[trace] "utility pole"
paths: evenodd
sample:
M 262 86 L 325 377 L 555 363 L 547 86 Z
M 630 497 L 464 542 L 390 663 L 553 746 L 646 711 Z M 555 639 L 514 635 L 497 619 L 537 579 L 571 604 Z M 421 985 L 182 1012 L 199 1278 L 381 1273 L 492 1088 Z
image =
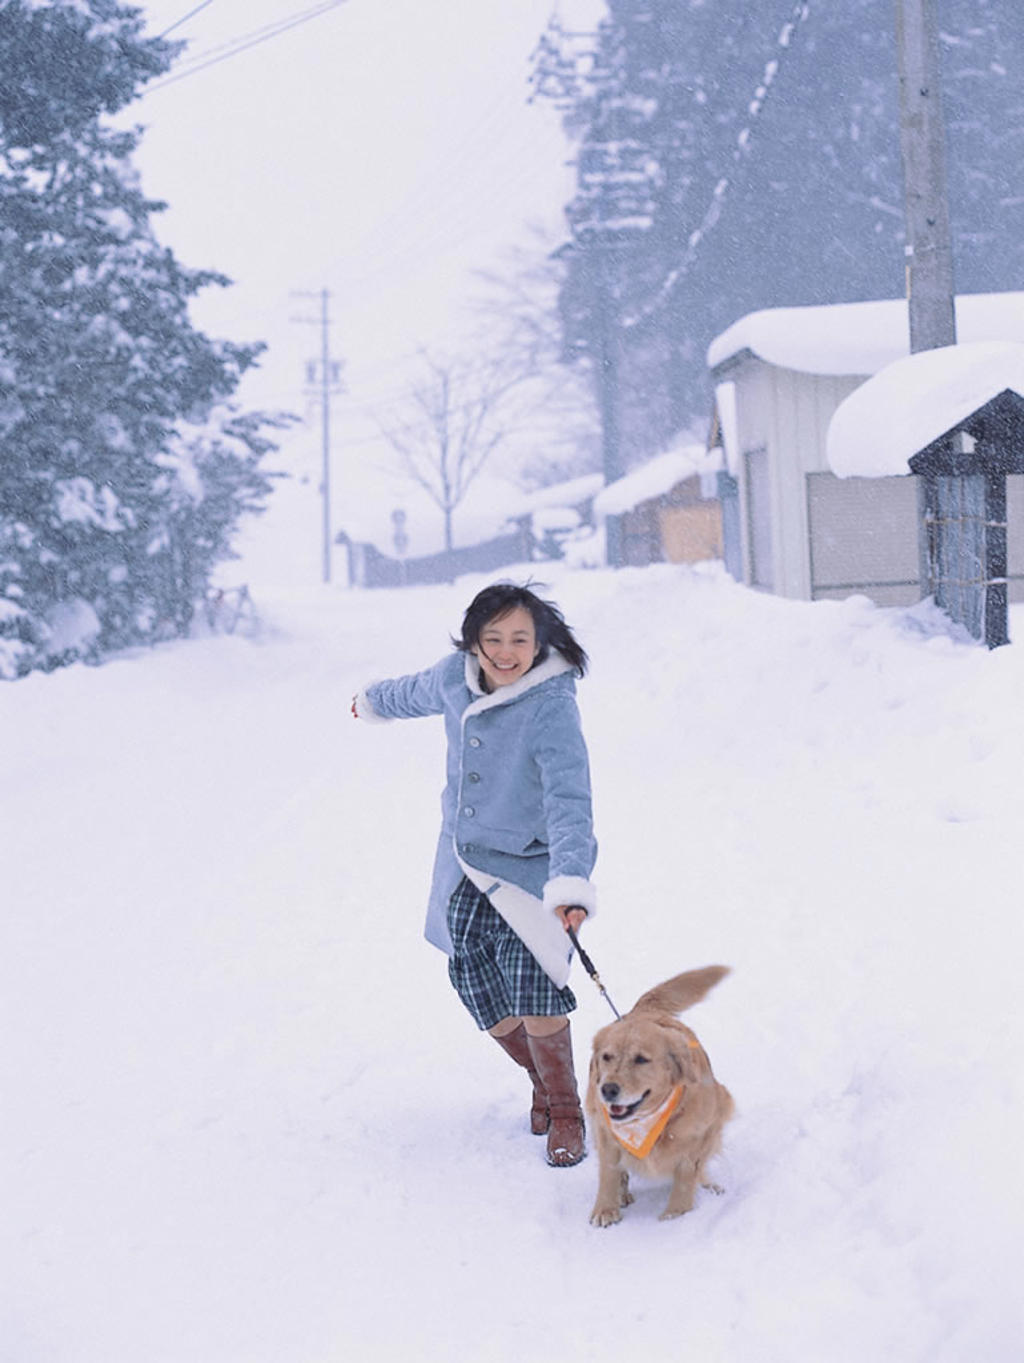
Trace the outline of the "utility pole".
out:
M 901 114 L 901 147 L 904 175 L 906 246 L 906 273 L 911 353 L 956 344 L 953 266 L 945 161 L 945 132 L 941 98 L 940 57 L 934 0 L 896 0 L 896 31 L 898 47 Z
M 322 462 L 321 485 L 322 509 L 322 579 L 325 584 L 330 583 L 332 576 L 331 481 L 331 450 L 330 397 L 340 389 L 341 362 L 330 358 L 330 341 L 329 290 L 325 288 L 316 293 L 300 292 L 295 296 L 320 298 L 320 318 L 299 318 L 295 320 L 319 326 L 321 335 L 321 352 L 319 362 L 311 361 L 307 366 L 307 377 L 311 385 L 315 385 L 319 376 L 322 440 Z
M 992 647 L 1007 643 L 1007 520 L 1005 452 L 993 446 L 988 452 L 965 431 L 956 431 L 918 474 L 920 591 L 977 638 Z M 940 56 L 935 0 L 895 0 L 901 100 L 901 145 L 904 173 L 909 337 L 911 353 L 956 345 L 955 292 L 945 161 L 945 132 L 941 96 Z M 911 459 L 911 469 L 925 452 Z M 996 455 L 986 464 L 985 453 Z

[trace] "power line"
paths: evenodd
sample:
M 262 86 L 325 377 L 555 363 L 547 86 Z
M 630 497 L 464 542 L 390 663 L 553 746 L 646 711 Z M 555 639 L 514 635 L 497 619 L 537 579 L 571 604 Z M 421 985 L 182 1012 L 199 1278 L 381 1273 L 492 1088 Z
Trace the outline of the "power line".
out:
M 249 33 L 200 55 L 184 69 L 150 85 L 143 94 L 147 94 L 177 82 L 261 44 L 332 10 L 347 2 L 347 0 L 328 0 L 287 20 L 280 21 Z M 212 56 L 208 53 L 220 51 L 220 55 Z
M 160 34 L 158 38 L 162 39 L 214 2 L 214 0 L 205 0 L 171 25 Z
M 211 59 L 220 54 L 230 55 L 233 50 L 256 39 L 273 36 L 276 31 L 296 19 L 302 20 L 310 11 L 303 11 L 297 14 L 275 19 L 249 32 L 229 37 L 206 48 L 189 58 L 185 64 L 188 69 L 202 65 L 209 64 Z M 320 0 L 320 6 L 313 6 L 314 9 L 322 7 L 327 0 Z
M 280 20 L 209 49 L 204 53 L 200 53 L 186 68 L 155 83 L 148 89 L 155 90 L 197 73 L 254 47 L 327 12 L 346 2 L 346 0 L 329 0 L 287 19 Z

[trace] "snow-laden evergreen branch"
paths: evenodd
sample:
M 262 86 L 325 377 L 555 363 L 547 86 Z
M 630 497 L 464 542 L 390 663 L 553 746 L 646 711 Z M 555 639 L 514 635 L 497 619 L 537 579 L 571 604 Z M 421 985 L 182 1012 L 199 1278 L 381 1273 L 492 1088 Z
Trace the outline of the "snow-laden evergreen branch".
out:
M 644 321 L 661 308 L 692 266 L 702 242 L 718 221 L 735 173 L 735 169 L 749 152 L 753 128 L 778 73 L 781 58 L 775 56 L 767 62 L 761 79 L 748 106 L 749 117 L 737 136 L 732 155 L 732 168 L 717 179 L 709 204 L 698 227 L 690 233 L 685 251 L 680 261 L 667 275 L 658 289 L 648 301 L 620 321 L 621 328 L 630 329 Z M 807 0 L 798 0 L 790 17 L 781 28 L 776 45 L 780 53 L 789 49 L 798 26 L 808 17 L 810 6 Z

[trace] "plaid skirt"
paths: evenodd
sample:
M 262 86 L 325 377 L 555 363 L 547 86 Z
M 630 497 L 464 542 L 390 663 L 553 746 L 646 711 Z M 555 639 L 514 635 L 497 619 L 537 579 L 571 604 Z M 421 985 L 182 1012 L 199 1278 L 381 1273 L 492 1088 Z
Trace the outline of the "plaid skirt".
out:
M 489 899 L 464 876 L 450 898 L 448 909 L 448 924 L 455 952 L 449 959 L 449 976 L 463 1003 L 481 1030 L 488 1030 L 507 1017 L 554 1016 L 570 1013 L 578 1004 L 570 988 L 557 989 L 528 949 L 494 908 Z

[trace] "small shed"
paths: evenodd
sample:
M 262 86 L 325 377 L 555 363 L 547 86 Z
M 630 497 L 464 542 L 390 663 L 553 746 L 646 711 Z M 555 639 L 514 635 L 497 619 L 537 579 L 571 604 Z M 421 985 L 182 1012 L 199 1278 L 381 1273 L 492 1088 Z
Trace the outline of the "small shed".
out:
M 799 599 L 836 599 L 861 592 L 883 605 L 905 605 L 920 599 L 918 480 L 909 471 L 839 477 L 828 461 L 828 431 L 839 406 L 874 375 L 909 353 L 907 302 L 901 299 L 814 307 L 772 309 L 747 315 L 714 340 L 707 354 L 716 393 L 716 438 L 727 461 L 722 486 L 725 560 L 734 576 L 749 585 Z M 961 342 L 1024 342 L 1024 292 L 960 296 L 956 301 L 957 333 Z M 1024 598 L 1024 478 L 1013 474 L 1008 480 L 1010 535 L 1008 567 L 1011 599 Z M 857 434 L 866 454 L 885 434 L 876 426 L 862 425 Z
M 688 444 L 666 451 L 634 469 L 620 479 L 604 487 L 593 500 L 594 515 L 601 521 L 613 516 L 619 518 L 621 566 L 643 566 L 658 562 L 684 563 L 723 557 L 721 508 L 718 500 L 716 475 L 721 463 L 720 450 L 709 452 L 704 445 Z
M 1008 642 L 1008 476 L 1024 476 L 1024 343 L 959 344 L 925 351 L 894 362 L 857 389 L 836 411 L 828 432 L 829 465 L 840 478 L 917 475 L 919 572 L 924 591 L 975 637 L 993 647 Z M 868 445 L 862 437 L 865 430 L 879 433 Z M 1024 527 L 1018 506 L 1017 526 Z

